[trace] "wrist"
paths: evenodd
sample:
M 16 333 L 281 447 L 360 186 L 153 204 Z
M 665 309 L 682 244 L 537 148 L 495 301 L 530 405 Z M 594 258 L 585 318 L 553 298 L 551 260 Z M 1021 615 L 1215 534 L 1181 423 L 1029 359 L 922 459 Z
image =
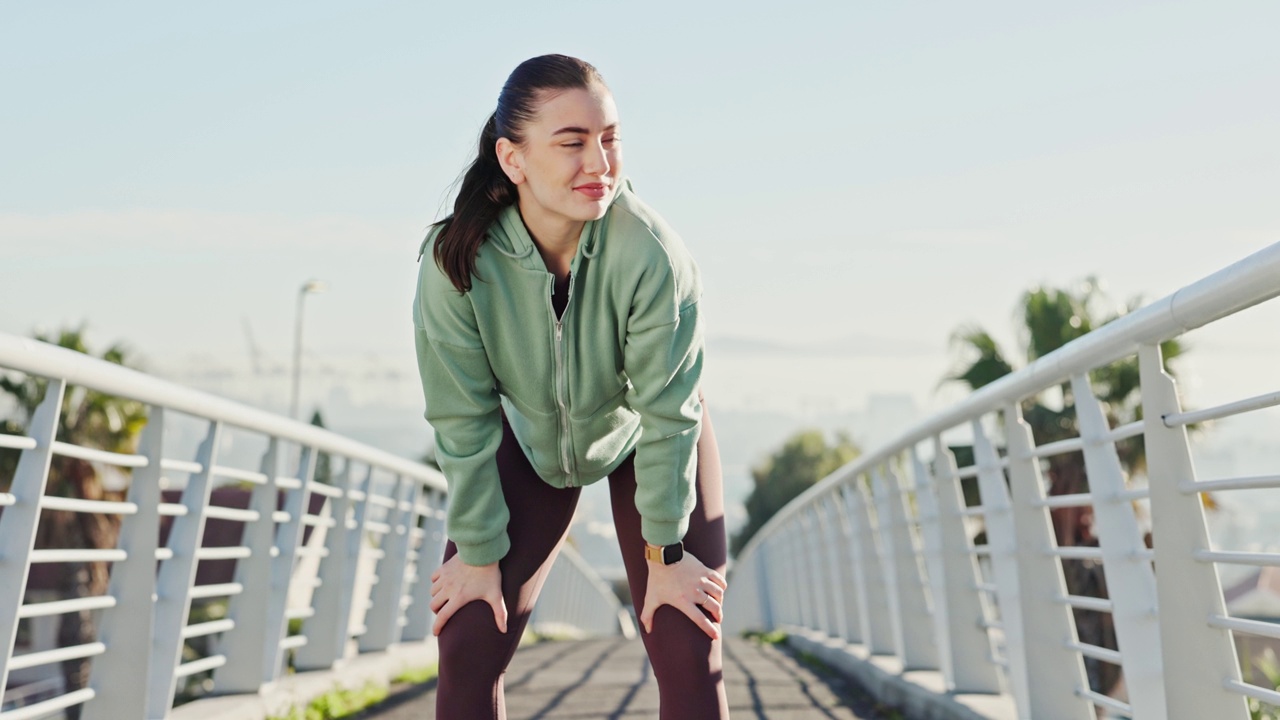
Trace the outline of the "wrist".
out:
M 679 563 L 684 557 L 683 542 L 678 542 L 667 545 L 657 545 L 645 542 L 644 556 L 650 565 L 670 566 Z

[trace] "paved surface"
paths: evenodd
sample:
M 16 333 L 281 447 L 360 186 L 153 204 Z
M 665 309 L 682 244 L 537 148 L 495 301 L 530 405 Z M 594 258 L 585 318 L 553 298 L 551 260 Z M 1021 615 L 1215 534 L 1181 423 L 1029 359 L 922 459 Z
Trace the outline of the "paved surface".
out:
M 609 639 L 574 642 L 547 642 L 519 650 L 508 671 L 506 686 L 508 720 L 657 720 L 658 692 L 641 642 Z M 838 677 L 800 663 L 786 649 L 733 638 L 726 643 L 725 660 L 726 687 L 733 720 L 798 720 L 819 719 L 842 720 L 883 720 L 887 717 L 875 713 L 857 690 Z M 428 686 L 399 694 L 381 708 L 360 717 L 372 720 L 434 720 L 434 692 Z

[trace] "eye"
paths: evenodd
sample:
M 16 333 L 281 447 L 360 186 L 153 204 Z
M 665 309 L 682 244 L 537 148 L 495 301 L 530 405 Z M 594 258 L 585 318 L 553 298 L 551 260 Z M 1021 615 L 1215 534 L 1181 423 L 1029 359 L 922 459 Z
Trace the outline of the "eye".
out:
M 573 148 L 582 147 L 583 143 L 579 141 L 573 141 L 575 142 L 566 143 L 562 144 L 562 147 Z
M 621 142 L 621 138 L 617 136 L 612 137 L 604 138 L 603 143 L 609 145 L 615 144 Z

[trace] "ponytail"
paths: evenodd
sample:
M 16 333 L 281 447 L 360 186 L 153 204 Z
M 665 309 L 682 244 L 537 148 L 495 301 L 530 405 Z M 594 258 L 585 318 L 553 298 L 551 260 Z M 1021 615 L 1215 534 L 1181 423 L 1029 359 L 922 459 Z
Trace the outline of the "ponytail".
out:
M 489 228 L 497 219 L 503 208 L 515 202 L 517 195 L 516 187 L 505 174 L 498 162 L 496 144 L 498 138 L 496 112 L 490 116 L 481 133 L 477 157 L 466 171 L 461 183 L 452 214 L 438 223 L 442 229 L 435 242 L 433 255 L 436 262 L 460 293 L 469 292 L 475 272 L 477 254 Z

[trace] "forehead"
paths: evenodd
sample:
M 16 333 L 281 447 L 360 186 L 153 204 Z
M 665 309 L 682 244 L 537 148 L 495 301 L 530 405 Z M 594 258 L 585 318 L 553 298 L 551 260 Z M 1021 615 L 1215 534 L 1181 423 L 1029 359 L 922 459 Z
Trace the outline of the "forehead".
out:
M 550 134 L 563 127 L 579 127 L 598 132 L 618 123 L 618 113 L 612 94 L 597 83 L 588 88 L 576 88 L 555 92 L 548 92 L 540 102 L 536 118 L 529 129 L 540 134 Z

